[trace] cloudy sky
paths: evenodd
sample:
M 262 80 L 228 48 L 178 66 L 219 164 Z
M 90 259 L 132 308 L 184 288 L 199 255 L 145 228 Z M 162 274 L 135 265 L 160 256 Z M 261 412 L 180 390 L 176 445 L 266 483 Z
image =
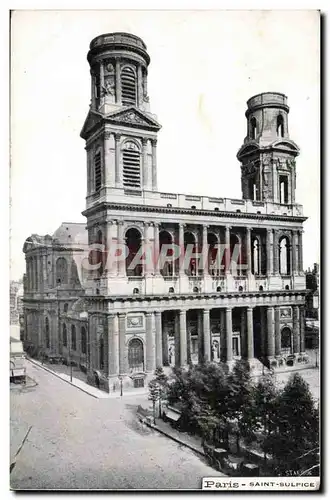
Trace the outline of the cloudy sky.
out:
M 287 94 L 290 107 L 289 123 L 290 137 L 302 148 L 297 163 L 297 202 L 304 204 L 304 214 L 310 218 L 305 224 L 304 243 L 304 264 L 306 268 L 319 260 L 319 17 L 316 11 L 109 11 L 16 11 L 12 16 L 11 155 L 11 254 L 12 278 L 19 278 L 24 271 L 23 242 L 31 233 L 52 234 L 63 221 L 85 222 L 81 213 L 85 206 L 86 182 L 86 168 L 84 142 L 79 136 L 90 103 L 90 76 L 86 56 L 91 39 L 100 34 L 115 31 L 127 31 L 140 36 L 146 43 L 151 57 L 148 84 L 151 108 L 162 125 L 158 143 L 158 186 L 160 190 L 232 198 L 241 197 L 240 169 L 236 154 L 243 141 L 246 131 L 245 112 L 247 99 L 258 92 L 277 91 Z

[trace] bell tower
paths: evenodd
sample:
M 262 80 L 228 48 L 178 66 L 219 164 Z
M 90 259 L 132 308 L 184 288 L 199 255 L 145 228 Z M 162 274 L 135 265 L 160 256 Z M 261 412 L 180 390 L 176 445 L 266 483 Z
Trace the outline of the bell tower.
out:
M 90 109 L 81 132 L 81 137 L 86 141 L 87 161 L 87 208 L 100 202 L 109 201 L 124 194 L 140 195 L 144 191 L 157 191 L 156 153 L 157 133 L 160 128 L 155 115 L 151 114 L 147 86 L 148 67 L 150 60 L 145 43 L 137 36 L 126 33 L 112 33 L 99 36 L 92 40 L 87 57 L 90 66 L 91 84 L 91 98 Z
M 247 110 L 245 114 L 247 121 L 247 133 L 242 146 L 238 152 L 237 157 L 241 164 L 241 182 L 243 199 L 264 202 L 271 202 L 281 204 L 295 204 L 296 174 L 296 163 L 295 159 L 299 152 L 298 146 L 289 138 L 288 119 L 289 108 L 287 104 L 287 98 L 284 94 L 273 92 L 265 92 L 252 97 L 247 101 Z

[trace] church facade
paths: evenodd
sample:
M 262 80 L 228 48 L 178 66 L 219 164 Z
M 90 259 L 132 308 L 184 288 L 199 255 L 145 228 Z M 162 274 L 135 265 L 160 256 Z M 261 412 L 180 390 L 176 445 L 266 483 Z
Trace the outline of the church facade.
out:
M 287 96 L 276 92 L 266 92 L 249 98 L 246 112 L 247 134 L 237 156 L 241 166 L 242 200 L 161 192 L 157 182 L 157 136 L 161 127 L 151 110 L 147 87 L 149 59 L 145 43 L 134 35 L 122 33 L 100 35 L 91 42 L 87 58 L 90 66 L 91 82 L 91 100 L 90 109 L 81 132 L 87 155 L 87 193 L 85 210 L 86 224 L 64 224 L 51 236 L 30 235 L 24 246 L 27 265 L 24 300 L 26 342 L 38 349 L 61 356 L 87 372 L 88 380 L 110 391 L 117 391 L 120 384 L 125 388 L 145 386 L 157 366 L 184 366 L 205 361 L 223 361 L 229 364 L 242 357 L 256 370 L 264 365 L 277 369 L 287 363 L 299 363 L 305 361 L 305 279 L 302 242 L 304 215 L 295 198 L 297 145 L 289 138 Z

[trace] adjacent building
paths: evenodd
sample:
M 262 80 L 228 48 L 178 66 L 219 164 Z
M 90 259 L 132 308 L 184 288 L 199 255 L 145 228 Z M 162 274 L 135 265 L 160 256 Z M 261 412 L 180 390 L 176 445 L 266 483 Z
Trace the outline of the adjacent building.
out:
M 110 391 L 117 390 L 120 384 L 126 387 L 142 387 L 158 366 L 185 366 L 191 363 L 222 360 L 231 365 L 236 358 L 247 358 L 254 370 L 266 365 L 276 369 L 286 363 L 288 356 L 301 363 L 305 356 L 305 280 L 302 239 L 304 218 L 301 205 L 296 202 L 296 159 L 300 150 L 289 134 L 287 96 L 277 92 L 265 92 L 249 98 L 245 112 L 246 136 L 237 154 L 241 172 L 242 199 L 231 199 L 160 191 L 157 179 L 157 139 L 161 127 L 151 110 L 147 86 L 150 59 L 145 44 L 139 37 L 124 32 L 100 35 L 92 41 L 87 57 L 91 76 L 91 105 L 80 135 L 85 142 L 87 162 L 87 188 L 84 224 L 63 223 L 53 236 L 30 235 L 24 246 L 26 261 L 26 283 L 24 299 L 26 339 L 34 347 L 69 358 L 88 372 L 88 378 Z M 131 265 L 138 255 L 150 255 L 154 256 Z M 124 247 L 128 249 L 126 259 L 119 257 Z M 180 256 L 175 255 L 174 248 L 180 248 Z M 109 265 L 109 255 L 116 256 Z

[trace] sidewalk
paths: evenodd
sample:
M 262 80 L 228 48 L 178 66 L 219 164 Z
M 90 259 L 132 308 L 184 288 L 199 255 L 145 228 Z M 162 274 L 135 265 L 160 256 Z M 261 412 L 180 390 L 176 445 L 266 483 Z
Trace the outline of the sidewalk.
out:
M 46 365 L 41 363 L 41 362 L 31 358 L 27 358 L 31 363 L 48 372 L 52 374 L 80 390 L 93 397 L 99 399 L 111 399 L 109 398 L 118 399 L 126 399 L 131 396 L 143 396 L 147 394 L 147 391 L 126 391 L 121 398 L 120 392 L 112 393 L 108 393 L 90 385 L 82 380 L 72 376 L 72 383 L 69 375 L 65 373 L 53 370 Z
M 201 439 L 194 436 L 189 435 L 188 433 L 179 431 L 173 428 L 169 424 L 165 422 L 161 419 L 156 419 L 156 425 L 147 421 L 145 422 L 147 426 L 157 431 L 173 440 L 179 444 L 187 447 L 203 456 L 205 455 L 203 448 L 201 444 Z

